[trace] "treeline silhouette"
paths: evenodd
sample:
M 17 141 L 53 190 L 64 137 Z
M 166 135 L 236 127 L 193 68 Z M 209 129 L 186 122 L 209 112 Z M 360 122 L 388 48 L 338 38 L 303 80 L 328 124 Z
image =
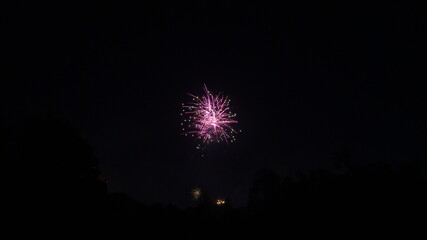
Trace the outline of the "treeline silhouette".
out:
M 281 177 L 270 170 L 259 171 L 248 194 L 248 207 L 232 208 L 232 199 L 227 199 L 223 205 L 219 206 L 204 193 L 194 206 L 187 209 L 180 209 L 171 205 L 144 205 L 130 198 L 125 194 L 108 194 L 107 184 L 98 167 L 98 162 L 89 143 L 81 138 L 77 130 L 55 118 L 41 119 L 33 118 L 28 121 L 22 134 L 16 142 L 10 143 L 4 133 L 4 125 L 0 115 L 0 149 L 2 168 L 4 208 L 9 223 L 16 227 L 7 229 L 15 236 L 25 235 L 61 238 L 67 237 L 126 238 L 161 239 L 165 238 L 200 239 L 311 239 L 315 238 L 338 239 L 354 239 L 399 237 L 403 239 L 421 238 L 425 236 L 426 198 L 426 183 L 419 163 L 406 164 L 396 167 L 381 163 L 364 166 L 346 166 L 347 170 L 337 172 L 322 170 L 313 171 L 296 179 Z

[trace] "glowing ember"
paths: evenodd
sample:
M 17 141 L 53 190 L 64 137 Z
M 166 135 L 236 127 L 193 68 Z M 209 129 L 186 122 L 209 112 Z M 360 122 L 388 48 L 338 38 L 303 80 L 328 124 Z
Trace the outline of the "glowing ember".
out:
M 235 141 L 234 133 L 237 133 L 230 125 L 238 122 L 233 119 L 236 115 L 236 114 L 231 113 L 229 106 L 230 100 L 221 94 L 213 95 L 204 84 L 204 95 L 200 97 L 190 94 L 189 95 L 193 97 L 193 101 L 187 105 L 183 104 L 183 114 L 189 118 L 185 118 L 183 123 L 181 123 L 185 136 L 189 135 L 201 139 L 203 143 L 207 143 L 215 141 L 220 142 L 220 141 L 231 142 Z
M 216 201 L 216 205 L 219 206 L 221 206 L 225 204 L 226 203 L 225 200 L 221 199 L 217 199 Z

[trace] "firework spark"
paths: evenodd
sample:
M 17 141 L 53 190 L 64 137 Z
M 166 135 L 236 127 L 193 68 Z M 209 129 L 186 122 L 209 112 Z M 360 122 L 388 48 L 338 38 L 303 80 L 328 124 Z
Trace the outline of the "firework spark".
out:
M 201 98 L 190 93 L 189 95 L 193 97 L 193 101 L 187 105 L 183 104 L 183 114 L 189 117 L 184 119 L 184 123 L 181 123 L 185 135 L 189 135 L 201 139 L 203 143 L 209 143 L 214 141 L 218 142 L 222 141 L 229 142 L 235 141 L 234 133 L 236 132 L 231 125 L 238 122 L 232 118 L 237 116 L 231 112 L 229 106 L 230 100 L 228 97 L 221 94 L 213 95 L 207 88 L 205 84 L 203 88 L 204 94 Z

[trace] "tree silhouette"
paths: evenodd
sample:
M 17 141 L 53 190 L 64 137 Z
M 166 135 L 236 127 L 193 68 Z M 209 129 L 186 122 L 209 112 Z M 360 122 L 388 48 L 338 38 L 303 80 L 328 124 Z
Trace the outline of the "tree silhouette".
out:
M 33 116 L 27 123 L 23 133 L 16 145 L 14 149 L 14 158 L 15 163 L 14 168 L 10 170 L 16 175 L 18 183 L 20 187 L 21 197 L 31 202 L 43 203 L 48 206 L 47 202 L 62 203 L 77 201 L 80 202 L 86 202 L 95 201 L 106 194 L 106 186 L 100 177 L 97 160 L 93 154 L 93 150 L 87 141 L 81 138 L 77 131 L 68 125 L 58 119 L 50 117 L 46 120 L 42 120 Z
M 255 209 L 261 210 L 265 210 L 274 208 L 278 207 L 280 201 L 279 196 L 280 198 L 280 178 L 277 174 L 272 171 L 268 170 L 262 170 L 256 174 L 253 184 L 250 190 L 249 197 L 249 206 Z

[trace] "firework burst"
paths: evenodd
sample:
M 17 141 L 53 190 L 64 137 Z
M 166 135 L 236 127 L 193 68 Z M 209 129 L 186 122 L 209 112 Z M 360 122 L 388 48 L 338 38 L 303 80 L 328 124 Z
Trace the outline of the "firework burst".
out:
M 229 107 L 230 99 L 220 93 L 216 95 L 212 94 L 207 88 L 205 84 L 203 88 L 205 94 L 201 97 L 189 94 L 194 100 L 188 104 L 182 104 L 183 112 L 184 120 L 181 124 L 185 135 L 196 137 L 206 144 L 214 141 L 219 142 L 224 141 L 228 143 L 236 140 L 234 135 L 236 132 L 231 125 L 238 122 L 232 118 L 237 116 L 231 112 Z M 197 148 L 201 148 L 200 144 Z

